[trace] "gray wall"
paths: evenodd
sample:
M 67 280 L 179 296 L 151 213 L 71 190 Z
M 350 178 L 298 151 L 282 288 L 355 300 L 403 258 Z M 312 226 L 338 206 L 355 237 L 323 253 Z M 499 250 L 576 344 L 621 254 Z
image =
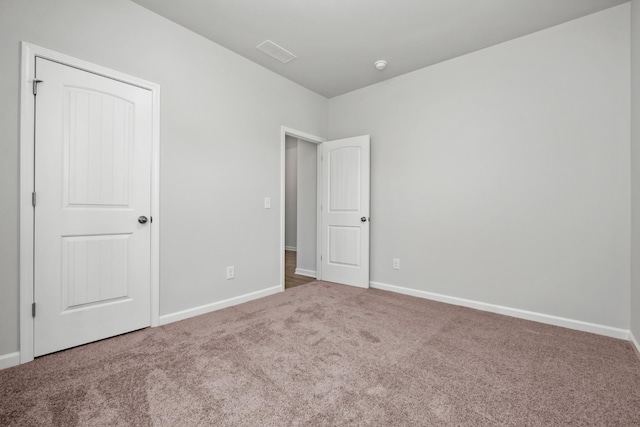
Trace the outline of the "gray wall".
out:
M 636 340 L 640 340 L 640 0 L 632 0 L 631 5 L 631 116 L 631 163 L 632 175 L 631 179 L 632 201 L 631 266 L 631 301 L 630 305 L 631 319 L 631 331 Z
M 298 250 L 297 255 L 297 268 L 316 272 L 317 234 L 316 215 L 317 217 L 317 145 L 308 141 L 298 140 L 298 173 L 297 177 L 298 183 L 298 212 L 297 216 L 298 220 L 297 241 Z
M 20 59 L 19 42 L 23 40 L 161 84 L 161 269 L 160 310 L 163 315 L 279 285 L 280 130 L 282 125 L 320 136 L 326 135 L 327 100 L 127 0 L 1 0 L 0 8 L 0 201 L 0 355 L 18 351 L 18 127 Z M 235 265 L 236 280 L 225 280 L 226 265 Z M 272 198 L 272 210 L 262 208 L 266 196 Z M 243 236 L 251 236 L 249 243 Z
M 297 221 L 298 202 L 297 198 L 298 188 L 298 181 L 297 177 L 298 169 L 298 144 L 297 139 L 287 135 L 285 140 L 285 247 L 292 248 L 297 248 L 297 230 L 298 226 Z
M 495 46 L 331 99 L 329 103 L 329 139 L 368 134 L 372 135 L 371 276 L 372 281 L 626 329 L 629 325 L 630 264 L 629 253 L 630 215 L 629 116 L 630 88 L 629 4 L 615 8 Z M 392 270 L 392 257 L 401 259 L 401 270 Z

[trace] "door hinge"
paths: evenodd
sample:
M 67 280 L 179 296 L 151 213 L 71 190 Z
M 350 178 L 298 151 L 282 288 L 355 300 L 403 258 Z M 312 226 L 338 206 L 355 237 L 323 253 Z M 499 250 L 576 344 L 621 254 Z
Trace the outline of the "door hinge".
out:
M 35 207 L 36 205 L 36 192 L 32 192 L 32 206 Z
M 32 317 L 36 317 L 36 304 L 34 301 L 32 304 Z
M 37 88 L 38 83 L 42 83 L 43 82 L 42 80 L 34 79 L 33 82 L 32 87 L 33 95 L 36 96 L 37 94 Z

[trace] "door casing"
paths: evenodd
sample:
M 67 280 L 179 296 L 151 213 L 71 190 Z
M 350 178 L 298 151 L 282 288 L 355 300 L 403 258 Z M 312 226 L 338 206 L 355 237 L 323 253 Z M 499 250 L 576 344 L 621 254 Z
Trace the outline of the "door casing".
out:
M 154 221 L 150 224 L 151 240 L 151 317 L 150 322 L 152 327 L 159 325 L 159 228 L 161 220 L 159 214 L 159 182 L 160 114 L 160 85 L 94 64 L 48 49 L 22 41 L 21 46 L 20 129 L 20 162 L 19 271 L 19 318 L 20 364 L 32 361 L 34 357 L 34 320 L 32 316 L 32 304 L 34 300 L 34 210 L 32 204 L 32 193 L 34 189 L 34 146 L 35 100 L 33 94 L 33 82 L 35 58 L 39 57 L 95 74 L 150 90 L 153 96 L 151 179 L 151 215 Z

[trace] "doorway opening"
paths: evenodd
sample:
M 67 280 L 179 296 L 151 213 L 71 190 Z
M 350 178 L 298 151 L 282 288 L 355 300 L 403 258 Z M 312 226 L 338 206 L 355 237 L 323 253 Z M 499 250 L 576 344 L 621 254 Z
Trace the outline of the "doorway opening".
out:
M 319 219 L 319 212 L 321 191 L 319 190 L 321 182 L 318 175 L 321 171 L 320 167 L 322 138 L 284 127 L 282 133 L 281 231 L 281 281 L 282 291 L 320 279 Z
M 285 289 L 308 283 L 316 280 L 316 241 L 317 219 L 316 211 L 317 193 L 317 153 L 315 144 L 286 134 L 285 142 Z

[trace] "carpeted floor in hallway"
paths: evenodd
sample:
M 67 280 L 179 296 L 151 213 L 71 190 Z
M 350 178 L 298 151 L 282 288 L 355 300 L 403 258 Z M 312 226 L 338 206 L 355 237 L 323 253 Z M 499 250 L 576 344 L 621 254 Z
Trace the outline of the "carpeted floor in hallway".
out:
M 39 358 L 31 363 L 0 371 L 0 426 L 119 426 L 193 426 L 197 425 L 270 426 L 304 425 L 321 426 L 362 425 L 392 426 L 461 425 L 640 425 L 640 363 L 629 342 L 372 289 L 365 290 L 316 281 L 273 296 L 157 328 L 143 330 Z

